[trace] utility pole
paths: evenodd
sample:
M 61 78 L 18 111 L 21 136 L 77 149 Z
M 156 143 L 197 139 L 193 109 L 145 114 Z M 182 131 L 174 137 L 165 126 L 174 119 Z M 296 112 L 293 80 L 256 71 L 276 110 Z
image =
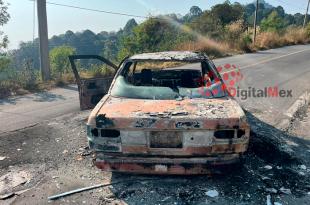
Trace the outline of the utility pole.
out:
M 257 27 L 257 16 L 259 3 L 258 0 L 256 0 L 255 14 L 254 19 L 254 26 L 253 41 L 254 46 L 255 44 L 256 39 Z
M 305 28 L 306 23 L 307 19 L 308 12 L 309 8 L 310 0 L 308 0 L 308 2 L 306 12 L 304 18 L 303 28 Z
M 39 36 L 40 54 L 40 64 L 42 77 L 43 81 L 47 81 L 51 79 L 50 67 L 49 60 L 48 38 L 47 18 L 46 7 L 46 0 L 36 0 L 37 2 L 38 25 Z

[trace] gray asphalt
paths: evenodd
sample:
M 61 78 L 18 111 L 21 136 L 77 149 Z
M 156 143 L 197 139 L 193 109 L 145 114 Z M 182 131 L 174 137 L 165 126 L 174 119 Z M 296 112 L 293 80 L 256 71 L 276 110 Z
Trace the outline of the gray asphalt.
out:
M 35 125 L 40 122 L 45 120 L 49 120 L 62 115 L 71 113 L 79 111 L 79 104 L 77 86 L 69 86 L 64 88 L 58 88 L 45 92 L 13 97 L 8 99 L 0 100 L 0 134 L 3 133 L 12 131 Z
M 238 86 L 243 89 L 248 89 L 248 87 L 259 89 L 263 89 L 266 87 L 271 87 L 278 86 L 279 89 L 288 90 L 292 90 L 292 97 L 283 97 L 285 98 L 278 97 L 260 98 L 250 97 L 246 100 L 241 100 L 241 97 L 237 98 L 240 103 L 244 108 L 261 117 L 270 124 L 275 125 L 279 124 L 285 116 L 284 114 L 288 109 L 296 100 L 296 99 L 306 91 L 310 89 L 310 45 L 298 45 L 263 51 L 256 53 L 236 56 L 220 59 L 214 61 L 216 65 L 222 65 L 227 63 L 236 65 L 244 76 L 243 80 L 239 82 Z
M 216 65 L 232 64 L 237 66 L 245 77 L 240 81 L 238 85 L 241 89 L 246 89 L 249 87 L 253 87 L 257 89 L 262 89 L 266 87 L 278 86 L 279 89 L 292 90 L 292 97 L 288 98 L 258 98 L 250 97 L 245 100 L 241 100 L 241 97 L 237 98 L 241 105 L 245 108 L 258 116 L 262 116 L 264 121 L 274 125 L 278 123 L 285 117 L 284 113 L 294 102 L 300 95 L 310 88 L 310 45 L 298 45 L 263 51 L 251 54 L 238 55 L 231 57 L 217 59 L 214 61 Z M 4 100 L 0 100 L 0 133 L 8 132 L 27 127 L 32 126 L 44 120 L 49 120 L 62 115 L 79 111 L 78 93 L 75 86 L 66 88 L 59 88 L 46 92 L 14 97 Z M 231 70 L 225 70 L 222 72 L 228 72 Z

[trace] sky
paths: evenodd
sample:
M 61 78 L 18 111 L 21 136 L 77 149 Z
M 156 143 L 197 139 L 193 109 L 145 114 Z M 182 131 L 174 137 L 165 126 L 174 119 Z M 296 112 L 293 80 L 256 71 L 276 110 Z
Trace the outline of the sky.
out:
M 210 9 L 213 5 L 224 2 L 224 0 L 47 0 L 51 2 L 100 10 L 146 16 L 160 14 L 175 13 L 183 15 L 189 12 L 190 7 L 194 5 L 198 6 L 203 10 Z M 103 31 L 116 31 L 123 27 L 131 17 L 122 16 L 82 10 L 57 6 L 48 4 L 47 8 L 48 28 L 49 38 L 55 35 L 65 33 L 67 30 L 78 31 L 89 29 L 96 33 Z M 4 32 L 9 38 L 9 49 L 13 49 L 18 48 L 19 42 L 32 40 L 34 35 L 37 37 L 37 22 L 35 19 L 35 33 L 33 27 L 34 23 L 34 5 L 33 1 L 27 0 L 3 0 L 10 4 L 8 12 L 10 13 L 11 17 L 10 21 L 3 28 Z M 281 5 L 287 13 L 304 13 L 306 8 L 307 0 L 294 0 L 294 3 L 290 0 L 264 0 L 268 3 L 274 6 Z M 254 0 L 235 0 L 243 4 L 251 3 Z M 137 22 L 143 22 L 142 18 L 135 18 Z

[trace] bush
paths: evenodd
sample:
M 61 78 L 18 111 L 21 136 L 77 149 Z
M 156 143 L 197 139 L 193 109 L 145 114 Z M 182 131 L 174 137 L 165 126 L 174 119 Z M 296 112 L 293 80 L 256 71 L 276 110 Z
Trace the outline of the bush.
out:
M 309 22 L 306 27 L 306 32 L 308 36 L 309 39 L 310 37 L 310 22 Z
M 241 51 L 244 51 L 248 53 L 253 51 L 252 44 L 253 43 L 252 40 L 251 36 L 247 34 L 245 35 L 244 35 L 240 38 L 239 42 L 238 47 Z
M 259 49 L 266 49 L 273 48 L 285 45 L 283 38 L 281 38 L 279 34 L 275 32 L 265 32 L 258 34 L 257 38 L 256 45 Z
M 245 30 L 244 26 L 244 22 L 243 20 L 240 20 L 233 22 L 225 27 L 225 31 L 223 36 L 224 38 L 223 40 L 229 44 L 231 48 L 238 48 L 240 43 L 240 40 L 242 40 L 243 34 Z
M 3 79 L 0 80 L 0 98 L 6 97 L 12 95 L 29 93 L 26 91 L 33 91 L 38 90 L 38 75 L 34 73 L 27 70 L 16 71 L 14 70 L 7 70 L 0 72 L 0 76 L 1 75 Z
M 211 58 L 227 56 L 229 54 L 230 50 L 229 45 L 226 43 L 224 43 L 216 42 L 206 38 L 206 39 L 203 40 L 203 39 L 195 41 L 191 41 L 183 43 L 180 44 L 176 46 L 176 50 L 187 51 L 197 51 L 205 53 Z
M 68 60 L 68 56 L 72 55 L 76 53 L 75 48 L 73 48 L 69 46 L 60 46 L 52 49 L 49 53 L 51 68 L 53 77 L 57 79 L 57 78 L 61 78 L 62 74 L 66 73 L 71 72 L 69 58 Z
M 304 44 L 308 42 L 310 37 L 307 32 L 307 30 L 301 28 L 291 27 L 287 29 L 284 35 L 284 39 L 287 43 L 288 44 Z

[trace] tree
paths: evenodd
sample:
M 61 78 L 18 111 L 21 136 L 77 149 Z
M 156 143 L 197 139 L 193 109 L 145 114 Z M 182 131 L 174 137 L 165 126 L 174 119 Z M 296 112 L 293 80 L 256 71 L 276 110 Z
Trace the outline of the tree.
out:
M 129 36 L 123 38 L 121 42 L 122 47 L 119 53 L 119 58 L 121 59 L 125 56 L 130 55 L 136 53 L 149 52 L 153 52 L 174 49 L 177 43 L 185 40 L 190 38 L 191 34 L 186 33 L 176 25 L 172 23 L 166 18 L 150 18 L 141 24 L 134 28 L 133 35 Z
M 61 47 L 57 47 L 51 50 L 49 55 L 50 57 L 51 69 L 52 67 L 53 74 L 57 76 L 58 77 L 65 73 L 69 72 L 70 67 L 70 63 L 68 57 L 70 55 L 74 55 L 75 53 L 75 49 L 69 46 L 59 46 Z
M 117 34 L 115 32 L 114 35 L 110 34 L 109 38 L 105 41 L 104 42 L 104 46 L 102 51 L 101 54 L 106 58 L 113 61 L 117 61 L 117 55 L 119 48 L 119 38 Z M 131 32 L 133 32 L 132 30 Z
M 7 4 L 2 0 L 0 0 L 0 26 L 2 26 L 6 24 L 9 20 L 10 16 L 8 12 L 7 13 L 8 8 Z M 0 49 L 2 48 L 6 48 L 9 41 L 8 42 L 8 38 L 7 35 L 3 35 L 5 34 L 1 31 L 0 32 Z
M 285 16 L 285 12 L 282 6 L 277 6 L 275 9 L 275 10 L 281 18 L 284 18 Z
M 287 26 L 295 24 L 295 20 L 293 15 L 289 14 L 285 14 L 284 16 L 284 20 L 283 18 L 285 25 L 286 26 Z
M 245 20 L 248 25 L 252 25 L 253 23 L 253 21 L 254 15 L 253 15 L 255 11 L 255 5 L 253 4 L 247 4 L 245 7 L 245 12 L 244 16 Z
M 241 4 L 237 3 L 231 4 L 230 3 L 226 1 L 226 2 L 222 4 L 218 4 L 212 7 L 211 11 L 211 15 L 215 18 L 219 19 L 221 23 L 223 26 L 235 21 L 242 19 L 244 14 L 244 8 Z
M 202 14 L 202 10 L 197 6 L 192 6 L 190 9 L 189 15 L 192 17 L 197 17 L 201 15 Z
M 299 26 L 303 25 L 304 17 L 304 15 L 300 13 L 296 13 L 295 15 L 294 13 L 294 24 Z M 309 18 L 309 15 L 306 17 Z
M 191 22 L 189 24 L 190 27 L 197 32 L 203 35 L 207 35 L 212 38 L 216 38 L 220 36 L 223 31 L 223 27 L 220 20 L 212 15 L 211 11 L 204 11 L 202 15 L 196 19 L 195 19 Z
M 280 17 L 276 11 L 273 11 L 269 16 L 261 21 L 261 23 L 260 27 L 262 31 L 265 31 L 278 32 L 282 29 L 284 28 L 284 20 Z
M 7 69 L 9 66 L 11 62 L 11 59 L 6 56 L 0 56 L 0 72 L 7 70 Z
M 128 20 L 123 30 L 123 34 L 125 35 L 129 35 L 132 34 L 134 28 L 138 25 L 136 21 L 134 20 L 136 19 L 132 19 Z
M 12 63 L 16 70 L 21 70 L 24 68 L 25 62 L 33 61 L 32 62 L 32 68 L 34 69 L 38 69 L 40 68 L 39 55 L 39 40 L 35 38 L 34 42 L 23 42 L 19 44 L 19 47 L 21 48 L 12 51 Z
M 186 23 L 193 21 L 195 19 L 203 14 L 203 11 L 197 6 L 192 6 L 190 9 L 189 13 L 184 16 L 181 21 L 185 22 Z

